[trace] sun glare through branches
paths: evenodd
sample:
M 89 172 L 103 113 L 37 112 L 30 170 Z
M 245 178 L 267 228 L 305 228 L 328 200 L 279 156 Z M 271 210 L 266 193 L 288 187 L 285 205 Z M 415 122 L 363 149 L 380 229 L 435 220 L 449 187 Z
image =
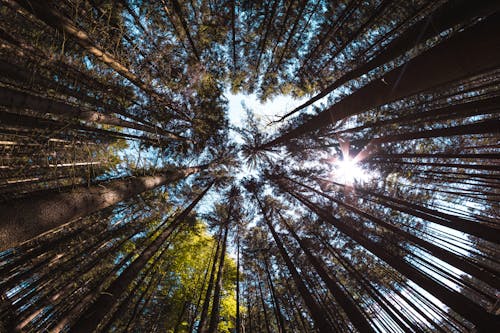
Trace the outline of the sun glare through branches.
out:
M 331 173 L 331 177 L 335 180 L 348 186 L 352 186 L 356 183 L 365 183 L 371 181 L 375 176 L 374 172 L 370 172 L 369 170 L 366 170 L 358 163 L 354 159 L 347 155 L 340 159 L 334 159 L 333 165 L 335 170 Z
M 350 146 L 348 141 L 340 140 L 341 156 L 333 157 L 329 161 L 334 168 L 330 174 L 331 179 L 350 187 L 354 186 L 354 184 L 362 184 L 370 182 L 379 175 L 375 170 L 369 170 L 363 167 L 360 162 L 366 158 L 369 154 L 369 149 L 364 149 L 354 157 L 351 156 L 350 151 Z

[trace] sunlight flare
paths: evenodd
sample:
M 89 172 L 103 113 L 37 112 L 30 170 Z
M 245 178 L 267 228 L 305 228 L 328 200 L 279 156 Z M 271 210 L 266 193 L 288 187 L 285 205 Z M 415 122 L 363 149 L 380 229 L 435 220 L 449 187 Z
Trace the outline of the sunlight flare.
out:
M 347 156 L 341 159 L 338 159 L 333 163 L 334 169 L 332 173 L 332 177 L 336 180 L 346 185 L 352 186 L 355 183 L 364 183 L 369 181 L 373 178 L 373 174 L 367 170 L 363 169 L 356 161 L 349 156 Z
M 355 183 L 360 184 L 366 183 L 372 180 L 376 176 L 376 172 L 366 169 L 361 166 L 360 162 L 370 155 L 370 149 L 366 148 L 353 157 L 350 154 L 350 146 L 348 140 L 342 140 L 340 143 L 342 157 L 335 157 L 332 161 L 333 170 L 331 174 L 332 179 L 348 186 L 353 186 Z

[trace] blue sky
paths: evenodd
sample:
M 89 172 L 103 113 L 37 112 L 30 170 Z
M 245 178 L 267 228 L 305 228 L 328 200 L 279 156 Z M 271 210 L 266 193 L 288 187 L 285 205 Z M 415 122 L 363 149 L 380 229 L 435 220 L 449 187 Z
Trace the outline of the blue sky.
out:
M 242 120 L 246 116 L 242 106 L 242 102 L 253 111 L 257 119 L 261 119 L 263 124 L 267 124 L 271 121 L 291 110 L 305 101 L 307 99 L 294 99 L 290 96 L 282 95 L 278 96 L 263 103 L 260 102 L 255 94 L 251 94 L 247 95 L 242 93 L 233 94 L 226 90 L 225 95 L 229 102 L 228 106 L 229 110 L 228 115 L 231 125 L 240 127 L 242 124 Z

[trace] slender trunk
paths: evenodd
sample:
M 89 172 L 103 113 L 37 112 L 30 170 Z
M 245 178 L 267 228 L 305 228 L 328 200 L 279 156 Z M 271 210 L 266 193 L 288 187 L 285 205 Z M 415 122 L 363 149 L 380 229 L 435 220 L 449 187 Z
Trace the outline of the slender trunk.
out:
M 216 279 L 213 299 L 212 306 L 212 310 L 208 329 L 206 333 L 216 333 L 219 320 L 220 308 L 220 301 L 222 289 L 224 266 L 225 257 L 227 245 L 228 231 L 229 226 L 228 223 L 230 221 L 226 221 L 224 228 L 224 233 L 221 251 L 220 254 L 219 265 Z
M 197 330 L 198 333 L 203 333 L 206 329 L 208 312 L 211 298 L 212 298 L 212 293 L 217 266 L 217 259 L 219 255 L 219 251 L 221 246 L 221 238 L 220 235 L 215 252 L 210 275 L 208 285 L 203 303 L 203 305 Z
M 49 73 L 56 73 L 61 77 L 61 81 L 78 82 L 82 91 L 72 91 L 72 94 L 76 94 L 82 100 L 88 101 L 92 100 L 91 104 L 94 104 L 105 109 L 110 114 L 109 110 L 155 129 L 161 132 L 161 128 L 152 124 L 141 117 L 130 113 L 122 106 L 120 100 L 126 100 L 142 108 L 145 108 L 136 101 L 131 99 L 132 91 L 126 87 L 111 84 L 108 82 L 101 82 L 101 78 L 92 76 L 71 63 L 67 63 L 60 59 L 55 59 L 52 54 L 46 52 L 33 46 L 28 45 L 23 42 L 18 40 L 0 28 L 0 37 L 15 46 L 15 48 L 5 44 L 3 46 L 10 50 L 16 55 L 29 63 L 33 63 L 36 68 L 40 68 Z M 88 95 L 95 95 L 97 89 L 100 95 L 103 95 L 97 99 Z M 28 77 L 31 83 L 31 73 L 27 73 Z M 58 84 L 59 85 L 68 89 L 65 85 Z M 57 84 L 55 83 L 46 83 L 49 84 Z
M 236 271 L 236 333 L 241 333 L 241 329 L 240 304 L 240 242 L 239 227 L 238 225 L 237 236 L 237 246 Z
M 465 219 L 458 216 L 449 214 L 444 212 L 418 205 L 402 199 L 391 197 L 369 190 L 361 188 L 356 188 L 356 191 L 360 193 L 364 193 L 377 198 L 384 205 L 388 207 L 423 219 L 438 224 L 490 241 L 494 243 L 500 243 L 500 235 L 497 229 L 481 223 L 476 223 L 470 220 Z M 344 185 L 330 180 L 319 178 L 315 178 L 322 182 L 330 183 L 343 188 Z
M 192 49 L 193 53 L 198 61 L 200 61 L 200 56 L 199 52 L 196 47 L 193 39 L 190 32 L 189 27 L 184 17 L 180 4 L 177 0 L 171 0 L 173 5 L 174 10 L 180 21 L 187 38 L 190 45 Z
M 399 310 L 390 302 L 387 299 L 377 288 L 373 287 L 371 282 L 352 265 L 349 261 L 344 259 L 342 255 L 328 242 L 321 237 L 318 237 L 326 248 L 333 256 L 346 270 L 349 273 L 360 283 L 366 291 L 391 318 L 405 333 L 415 332 L 417 329 L 409 319 L 402 316 Z M 408 329 L 407 323 L 410 327 Z M 406 321 L 406 324 L 402 321 Z
M 279 332 L 284 333 L 286 332 L 285 328 L 284 319 L 281 311 L 281 307 L 279 302 L 278 299 L 274 285 L 269 267 L 268 259 L 266 256 L 263 260 L 267 279 L 268 283 L 269 289 L 271 292 L 272 299 L 274 304 L 274 308 L 275 318 L 278 325 L 278 328 Z
M 274 66 L 274 71 L 279 71 L 284 57 L 289 47 L 289 45 L 292 40 L 300 21 L 303 19 L 302 14 L 306 7 L 307 3 L 307 1 L 300 1 L 299 7 L 300 5 L 300 7 L 291 30 L 290 30 L 286 41 L 283 47 L 279 57 Z
M 52 191 L 44 192 L 21 199 L 17 199 L 0 204 L 0 249 L 7 249 L 72 220 L 86 216 L 141 193 L 183 178 L 200 170 L 197 166 L 157 176 L 135 177 L 113 180 L 88 187 L 80 186 L 67 192 Z
M 189 332 L 193 332 L 193 330 L 198 312 L 199 307 L 203 298 L 203 291 L 205 288 L 208 276 L 210 272 L 210 268 L 212 261 L 212 260 L 216 261 L 216 253 L 217 247 L 214 243 L 213 248 L 204 274 L 203 281 L 199 290 L 199 294 L 198 297 L 197 302 L 191 316 L 190 325 L 188 331 Z M 217 245 L 219 244 L 218 242 Z
M 377 121 L 373 123 L 367 123 L 361 126 L 333 132 L 329 133 L 331 136 L 336 135 L 359 132 L 365 129 L 382 129 L 386 126 L 395 124 L 400 125 L 410 125 L 426 121 L 431 121 L 436 122 L 445 120 L 462 119 L 466 117 L 493 114 L 498 112 L 498 106 L 500 102 L 500 97 L 496 96 L 473 101 L 465 101 L 459 104 L 447 105 L 434 108 L 426 108 L 426 111 L 419 110 L 409 114 L 396 117 L 392 119 Z
M 91 332 L 96 329 L 109 310 L 113 308 L 131 283 L 151 258 L 155 255 L 172 233 L 181 225 L 197 204 L 204 196 L 212 186 L 213 182 L 203 191 L 199 194 L 193 202 L 178 215 L 174 219 L 150 245 L 142 251 L 141 255 L 128 266 L 111 284 L 85 312 L 81 314 L 80 318 L 73 325 L 69 331 L 73 333 L 80 332 L 82 333 Z
M 149 308 L 151 302 L 157 294 L 158 290 L 154 288 L 164 277 L 166 273 L 164 273 L 157 276 L 156 280 L 151 283 L 150 289 L 144 298 L 144 302 L 142 306 L 137 308 L 137 310 L 132 313 L 123 332 L 129 333 L 130 332 L 134 332 L 135 326 L 138 324 L 137 315 L 145 309 Z M 156 310 L 158 313 L 154 321 L 155 325 L 159 324 L 157 319 L 161 317 L 163 311 L 168 311 L 165 309 L 169 309 L 168 305 L 160 310 Z M 156 329 L 153 329 L 153 332 L 156 332 Z
M 307 53 L 301 60 L 301 65 L 297 72 L 299 74 L 304 72 L 308 66 L 308 64 L 315 56 L 321 52 L 331 39 L 331 38 L 337 34 L 339 29 L 343 26 L 350 16 L 357 8 L 360 4 L 361 0 L 352 0 L 347 5 L 332 23 L 328 24 L 328 28 L 322 25 L 321 34 L 316 38 L 317 42 L 314 48 Z
M 236 6 L 235 1 L 231 1 L 231 15 L 232 45 L 232 50 L 233 70 L 233 75 L 235 74 L 237 69 L 236 46 L 236 22 L 235 24 L 236 18 Z M 239 333 L 239 329 L 237 326 L 237 333 Z
M 136 86 L 160 102 L 163 103 L 176 112 L 180 112 L 174 106 L 159 95 L 153 88 L 149 86 L 116 59 L 109 53 L 100 49 L 96 45 L 86 33 L 73 24 L 71 20 L 65 17 L 47 4 L 44 4 L 37 1 L 27 0 L 5 0 L 12 8 L 19 8 L 15 1 L 24 9 L 32 14 L 46 24 L 57 30 L 65 33 L 72 37 L 74 41 L 91 54 L 114 70 L 122 76 L 131 82 Z
M 259 50 L 260 48 L 259 54 L 257 58 L 257 63 L 254 72 L 256 76 L 258 75 L 262 57 L 265 52 L 265 48 L 267 43 L 268 36 L 270 32 L 272 25 L 273 19 L 276 12 L 277 6 L 279 2 L 279 0 L 274 0 L 272 6 L 270 16 L 268 21 L 264 35 L 259 42 Z M 265 23 L 265 19 L 266 19 L 268 15 L 266 11 L 266 15 L 263 24 Z
M 261 304 L 262 310 L 264 317 L 264 321 L 267 333 L 272 333 L 270 325 L 269 316 L 268 317 L 267 307 L 264 298 L 264 294 L 262 290 L 262 282 L 260 278 L 260 272 L 258 272 L 257 275 L 257 282 L 259 293 Z
M 159 133 L 163 134 L 172 139 L 179 140 L 184 138 L 170 132 L 140 124 L 124 120 L 111 115 L 97 112 L 78 107 L 59 101 L 34 95 L 5 87 L 0 87 L 0 104 L 4 107 L 20 109 L 28 108 L 41 114 L 49 113 L 61 116 L 68 120 L 82 120 L 91 123 L 97 123 L 116 126 L 123 127 L 154 134 Z
M 288 224 L 284 218 L 280 218 L 281 221 L 292 236 L 299 244 L 300 248 L 304 251 L 308 259 L 330 291 L 335 299 L 345 312 L 353 325 L 356 327 L 359 332 L 375 332 L 368 322 L 365 316 L 362 312 L 356 305 L 352 297 L 346 293 L 342 289 L 338 280 L 334 275 L 330 274 L 322 261 L 315 256 L 314 256 L 311 249 L 307 246 L 305 241 L 299 237 L 293 228 Z
M 154 268 L 157 263 L 161 258 L 166 251 L 167 251 L 169 247 L 167 244 L 162 251 L 151 265 L 147 269 L 144 273 L 139 279 L 134 287 L 128 294 L 126 298 L 122 300 L 107 323 L 103 329 L 103 332 L 108 332 L 111 327 L 119 318 L 123 319 L 126 313 L 128 308 L 131 304 L 132 299 L 135 297 L 137 292 L 142 285 L 147 276 L 151 275 L 149 280 L 144 291 L 140 293 L 140 294 L 134 306 L 133 313 L 135 312 L 139 304 L 144 298 L 144 296 L 148 290 L 152 287 L 155 279 L 155 275 Z
M 314 299 L 289 256 L 271 222 L 268 218 L 264 208 L 257 197 L 255 196 L 258 203 L 262 211 L 264 219 L 270 230 L 273 238 L 284 261 L 301 296 L 308 309 L 317 330 L 322 333 L 329 333 L 334 331 L 334 330 L 326 318 L 328 318 L 325 312 Z
M 380 226 L 394 233 L 400 237 L 407 240 L 428 251 L 433 256 L 440 259 L 461 270 L 500 290 L 500 281 L 496 272 L 480 264 L 474 264 L 467 259 L 418 237 L 395 226 L 360 209 L 319 191 L 311 187 L 293 180 L 287 177 L 287 178 L 297 185 L 302 186 L 315 193 L 326 198 L 364 218 L 366 218 Z M 295 233 L 291 231 L 293 235 Z
M 427 138 L 446 137 L 459 135 L 480 134 L 493 134 L 500 133 L 500 119 L 489 119 L 483 121 L 469 124 L 437 129 L 414 132 L 409 132 L 398 134 L 388 135 L 372 139 L 369 144 L 371 146 L 376 146 L 383 143 L 398 142 Z M 357 141 L 353 141 L 354 144 Z
M 351 33 L 349 37 L 339 46 L 335 46 L 335 51 L 331 50 L 327 51 L 329 58 L 327 61 L 321 63 L 322 68 L 328 68 L 334 59 L 360 34 L 376 20 L 385 9 L 389 5 L 394 1 L 391 0 L 384 0 L 379 3 L 377 7 L 372 10 L 367 20 L 358 28 L 357 28 L 355 32 Z M 320 76 L 321 69 L 313 74 Z

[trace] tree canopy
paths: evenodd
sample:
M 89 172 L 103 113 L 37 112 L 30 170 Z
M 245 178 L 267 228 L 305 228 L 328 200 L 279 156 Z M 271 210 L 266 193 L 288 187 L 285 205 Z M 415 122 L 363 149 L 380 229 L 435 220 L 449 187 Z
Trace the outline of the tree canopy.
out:
M 171 333 L 316 332 L 493 332 L 500 327 L 500 4 L 494 0 L 255 1 L 113 0 L 0 0 L 0 332 L 167 332 Z M 240 127 L 229 117 L 229 99 L 236 94 L 254 95 L 263 103 L 283 95 L 296 104 L 285 111 L 273 110 L 270 122 L 245 105 Z

